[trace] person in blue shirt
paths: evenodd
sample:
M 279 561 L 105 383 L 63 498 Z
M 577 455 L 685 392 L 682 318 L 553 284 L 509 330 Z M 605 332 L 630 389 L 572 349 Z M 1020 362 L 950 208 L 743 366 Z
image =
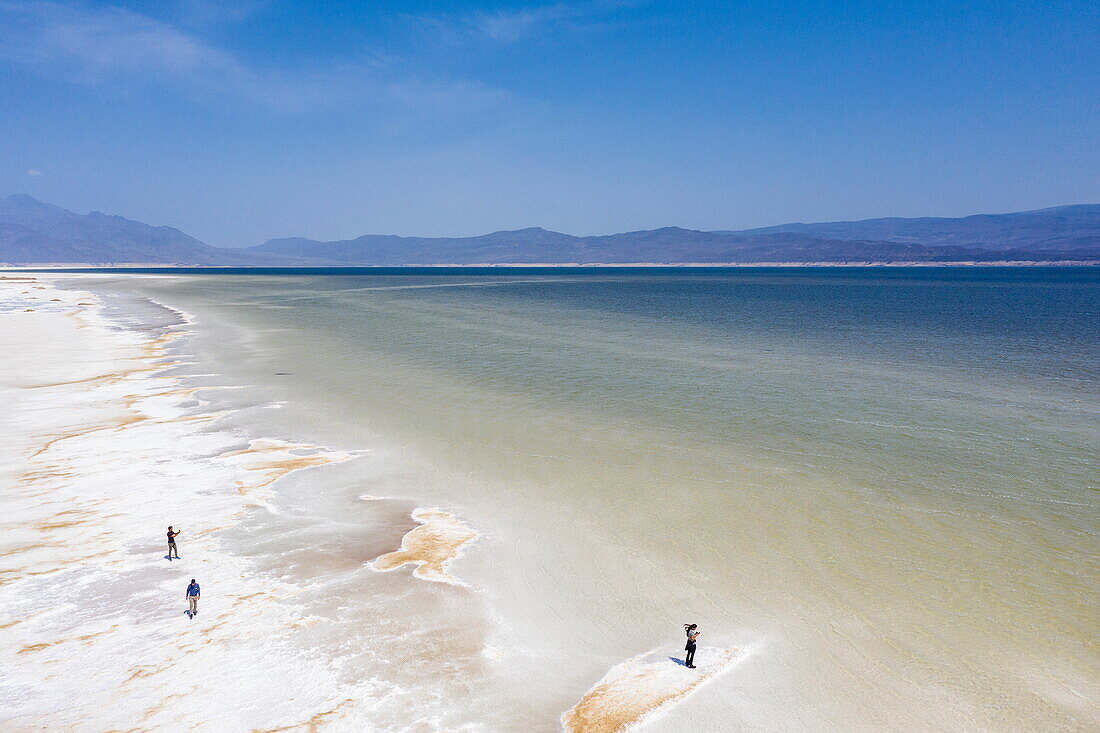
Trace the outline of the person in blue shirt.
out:
M 198 601 L 201 596 L 199 583 L 197 583 L 195 579 L 191 579 L 191 583 L 187 586 L 186 595 L 189 605 L 189 613 L 190 619 L 197 615 L 197 605 Z

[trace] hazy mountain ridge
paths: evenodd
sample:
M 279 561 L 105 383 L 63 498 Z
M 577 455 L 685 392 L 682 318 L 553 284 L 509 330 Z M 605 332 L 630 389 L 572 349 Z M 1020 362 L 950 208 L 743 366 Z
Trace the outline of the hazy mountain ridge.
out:
M 1028 211 L 1000 214 L 982 214 L 956 218 L 929 217 L 913 218 L 896 217 L 819 223 L 795 223 L 731 232 L 744 235 L 779 233 L 800 233 L 830 239 L 847 240 L 864 240 L 920 244 L 932 246 L 953 245 L 985 249 L 1072 250 L 1100 245 L 1100 204 L 1079 204 Z
M 25 195 L 13 195 L 0 200 L 0 259 L 13 263 L 36 262 L 85 262 L 124 261 L 170 263 L 182 262 L 211 263 L 217 258 L 215 249 L 171 227 L 149 225 L 97 212 L 81 215 Z
M 268 264 L 269 258 L 212 247 L 170 226 L 154 226 L 97 211 L 82 215 L 25 195 L 12 195 L 0 200 L 0 262 L 12 264 L 64 263 L 75 264 L 105 264 L 128 263 L 196 265 L 233 265 Z
M 812 224 L 790 224 L 744 231 L 703 231 L 672 227 L 595 236 L 576 236 L 534 227 L 470 237 L 405 237 L 394 235 L 365 235 L 352 239 L 327 242 L 298 237 L 273 239 L 261 245 L 242 249 L 214 248 L 170 226 L 154 226 L 98 212 L 81 215 L 23 194 L 0 199 L 0 264 L 148 264 L 214 266 L 322 266 L 468 264 L 561 264 L 817 262 L 908 262 L 1077 261 L 1100 262 L 1100 205 L 1075 205 L 1035 211 L 959 218 L 883 219 Z
M 324 263 L 387 265 L 421 264 L 554 263 L 612 264 L 635 263 L 814 262 L 892 262 L 1089 261 L 1100 260 L 1100 233 L 1068 241 L 1063 250 L 1014 247 L 1011 240 L 999 248 L 942 244 L 828 238 L 801 232 L 763 232 L 751 234 L 732 232 L 710 232 L 670 227 L 659 229 L 598 236 L 580 237 L 539 229 L 528 229 L 462 238 L 430 238 L 366 235 L 353 239 L 326 242 L 301 238 L 277 239 L 249 249 L 256 252 Z

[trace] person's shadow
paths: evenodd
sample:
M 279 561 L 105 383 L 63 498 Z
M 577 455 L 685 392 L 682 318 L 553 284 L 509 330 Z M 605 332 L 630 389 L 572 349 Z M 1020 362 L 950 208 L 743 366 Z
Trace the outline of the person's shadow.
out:
M 685 661 L 681 659 L 676 657 L 670 656 L 669 659 L 674 662 L 678 665 L 685 667 L 687 666 Z

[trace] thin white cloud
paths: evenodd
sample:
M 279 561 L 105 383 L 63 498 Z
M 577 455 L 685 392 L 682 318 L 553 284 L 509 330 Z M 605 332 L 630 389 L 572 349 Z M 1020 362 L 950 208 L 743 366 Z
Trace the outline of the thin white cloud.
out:
M 470 41 L 485 41 L 501 44 L 515 43 L 541 33 L 560 31 L 582 31 L 602 26 L 604 18 L 616 11 L 641 4 L 646 0 L 594 0 L 587 2 L 562 2 L 525 8 L 489 11 L 481 10 L 466 15 L 420 16 L 404 16 L 433 37 L 454 43 Z
M 491 40 L 507 43 L 516 42 L 547 26 L 553 26 L 588 15 L 588 7 L 561 3 L 551 5 L 514 11 L 481 12 L 469 17 L 467 21 L 473 31 Z
M 238 76 L 245 71 L 230 55 L 206 45 L 197 39 L 153 19 L 119 7 L 93 8 L 49 2 L 18 2 L 0 2 L 0 13 L 4 19 L 3 54 L 9 58 L 32 62 L 61 62 L 73 64 L 76 71 L 87 78 L 94 78 L 117 71 L 167 72 L 181 76 L 222 73 Z
M 364 53 L 361 58 L 302 71 L 300 63 L 295 69 L 258 69 L 247 64 L 231 52 L 204 41 L 198 34 L 122 7 L 98 7 L 41 0 L 0 0 L 0 59 L 32 66 L 42 72 L 61 76 L 75 82 L 93 84 L 121 83 L 129 88 L 141 83 L 174 86 L 191 95 L 260 104 L 285 111 L 298 112 L 365 102 L 433 105 L 437 100 L 445 98 L 450 109 L 463 88 L 476 93 L 470 96 L 471 107 L 479 108 L 499 93 L 471 82 L 456 83 L 448 94 L 445 78 L 426 85 L 417 74 L 410 82 L 390 60 Z
M 239 96 L 279 106 L 301 100 L 306 89 L 283 80 L 263 76 L 248 68 L 231 54 L 171 25 L 120 7 L 93 8 L 81 5 L 19 0 L 0 2 L 0 54 L 9 60 L 23 63 L 84 83 L 102 83 L 118 80 L 166 83 L 183 86 L 190 92 Z
M 239 23 L 270 4 L 270 0 L 177 0 L 170 9 L 174 18 L 182 25 L 198 27 Z
M 32 168 L 27 170 L 28 175 L 33 177 L 37 177 L 42 175 L 42 171 Z

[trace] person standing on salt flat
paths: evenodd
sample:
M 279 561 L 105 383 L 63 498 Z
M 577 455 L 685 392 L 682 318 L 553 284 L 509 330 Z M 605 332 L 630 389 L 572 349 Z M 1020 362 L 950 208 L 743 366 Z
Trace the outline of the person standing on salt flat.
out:
M 695 668 L 694 661 L 697 645 L 697 638 L 699 635 L 697 624 L 691 623 L 684 626 L 687 637 L 685 663 L 688 668 Z
M 176 545 L 175 538 L 181 531 L 173 531 L 173 527 L 169 526 L 167 531 L 168 547 L 168 559 L 171 560 L 172 558 L 179 559 L 178 550 Z
M 193 619 L 197 614 L 197 604 L 201 596 L 200 587 L 194 578 L 187 587 L 185 598 L 187 598 L 189 605 L 188 613 L 189 617 Z

